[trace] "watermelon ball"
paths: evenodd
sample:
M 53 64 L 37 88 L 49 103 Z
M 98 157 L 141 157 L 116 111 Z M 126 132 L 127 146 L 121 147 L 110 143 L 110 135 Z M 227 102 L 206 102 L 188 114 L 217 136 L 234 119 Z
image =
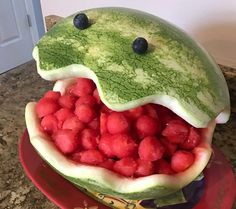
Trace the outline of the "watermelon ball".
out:
M 149 161 L 145 161 L 145 160 L 138 159 L 137 162 L 138 166 L 136 171 L 135 172 L 135 176 L 139 177 L 144 176 L 148 176 L 153 174 L 154 172 L 154 167 L 153 162 Z
M 114 155 L 119 158 L 129 157 L 132 156 L 132 157 L 134 156 L 136 151 L 137 151 L 137 145 L 132 137 L 127 134 L 116 134 L 111 136 L 112 146 L 112 150 Z
M 191 150 L 197 146 L 199 145 L 200 141 L 200 135 L 197 129 L 193 127 L 191 127 L 189 133 L 188 138 L 181 144 L 180 145 L 180 146 L 182 149 Z
M 144 106 L 145 111 L 146 115 L 150 116 L 151 117 L 159 120 L 159 119 L 156 109 L 155 110 L 154 105 L 148 104 Z
M 88 28 L 89 26 L 89 21 L 87 16 L 85 15 L 87 14 L 81 13 L 80 13 L 76 15 L 73 20 L 73 23 L 75 27 L 82 30 Z
M 93 96 L 96 100 L 99 105 L 101 103 L 101 101 L 97 88 L 96 88 L 93 93 Z
M 53 99 L 49 98 L 42 98 L 37 102 L 36 107 L 36 112 L 39 118 L 41 118 L 47 115 L 55 113 L 60 107 L 57 102 Z
M 174 174 L 174 172 L 171 167 L 170 163 L 169 163 L 165 160 L 164 159 L 160 159 L 160 160 L 155 161 L 154 165 L 155 167 L 155 172 L 159 174 Z
M 135 126 L 138 133 L 141 137 L 152 136 L 157 134 L 159 130 L 159 122 L 158 120 L 146 115 L 142 115 L 141 118 L 140 116 L 136 122 Z
M 62 129 L 70 129 L 77 133 L 84 129 L 85 125 L 84 123 L 79 120 L 77 116 L 72 116 L 74 117 L 70 117 L 65 120 L 62 126 Z
M 91 106 L 95 106 L 97 103 L 96 99 L 92 96 L 90 95 L 84 95 L 86 96 L 82 96 L 76 101 L 75 106 L 77 106 L 83 104 L 89 105 Z
M 133 176 L 138 166 L 137 162 L 132 158 L 130 157 L 126 157 L 128 158 L 123 158 L 115 162 L 113 168 L 114 171 L 124 176 L 130 177 Z
M 54 114 L 57 118 L 59 121 L 64 121 L 69 118 L 75 115 L 73 113 L 70 109 L 66 108 L 62 108 L 60 109 L 55 113 Z
M 101 111 L 100 116 L 100 131 L 101 135 L 102 135 L 108 132 L 107 127 L 107 121 L 108 115 L 106 113 L 102 113 Z
M 99 164 L 99 166 L 105 168 L 109 170 L 113 170 L 113 168 L 115 161 L 112 159 L 108 159 L 103 162 Z
M 108 132 L 112 134 L 127 133 L 129 131 L 130 127 L 128 119 L 127 119 L 123 113 L 117 112 L 113 112 L 108 116 L 107 121 L 107 128 Z
M 173 119 L 167 123 L 167 125 L 163 131 L 162 130 L 162 135 L 166 137 L 171 143 L 175 143 L 177 144 L 182 143 L 187 139 L 189 132 L 189 127 L 185 122 L 180 119 Z
M 80 149 L 80 147 L 74 152 L 70 154 L 72 155 L 69 156 L 71 160 L 75 161 L 76 162 L 80 163 L 80 161 L 82 149 Z
M 66 90 L 65 95 L 70 95 L 75 97 L 77 95 L 74 95 L 73 91 L 74 91 L 76 84 L 77 83 L 73 83 L 73 84 L 67 87 Z
M 114 111 L 110 109 L 105 105 L 102 105 L 101 108 L 101 112 L 104 113 L 111 113 Z
M 64 94 L 66 95 L 63 95 L 60 97 L 58 103 L 59 101 L 60 106 L 65 108 L 72 109 L 73 109 L 75 104 L 76 99 L 77 98 L 73 96 L 68 94 Z
M 182 150 L 179 150 L 175 152 L 171 159 L 171 168 L 176 172 L 180 172 L 185 170 L 191 166 L 194 161 L 194 156 L 191 152 Z
M 138 54 L 143 54 L 147 51 L 148 47 L 148 43 L 146 39 L 142 37 L 140 37 L 136 38 L 133 42 L 132 47 L 134 52 Z
M 49 91 L 44 94 L 44 98 L 50 98 L 56 101 L 61 97 L 61 93 L 59 92 L 53 91 L 51 90 Z
M 58 121 L 58 128 L 62 128 L 62 126 L 65 120 L 69 118 L 74 116 L 73 112 L 69 109 L 67 108 L 62 108 L 60 109 L 54 114 L 56 117 Z
M 80 135 L 80 139 L 82 147 L 87 150 L 92 149 L 96 149 L 98 145 L 99 139 L 98 133 L 95 130 L 91 129 L 84 129 L 81 133 Z
M 42 118 L 41 122 L 41 126 L 43 130 L 47 133 L 51 135 L 53 133 L 58 130 L 58 121 L 55 115 L 49 114 L 51 115 L 46 115 L 46 116 Z
M 142 106 L 141 106 L 134 108 L 127 111 L 128 118 L 129 117 L 133 119 L 136 119 L 140 117 L 144 112 L 144 110 Z
M 76 105 L 75 114 L 79 119 L 81 121 L 85 123 L 89 123 L 90 122 L 96 117 L 96 113 L 94 109 L 94 108 L 89 105 L 82 104 L 77 106 Z
M 100 164 L 105 161 L 106 158 L 105 157 L 99 150 L 91 149 L 93 150 L 86 150 L 81 152 L 80 155 L 80 162 L 92 165 L 96 165 Z
M 177 144 L 173 143 L 172 143 L 168 140 L 165 138 L 161 138 L 160 140 L 162 144 L 162 146 L 163 144 L 165 148 L 165 152 L 164 155 L 168 158 L 172 156 L 177 149 Z
M 161 143 L 157 138 L 153 136 L 148 136 L 150 137 L 145 137 L 140 143 L 139 145 L 138 152 L 140 159 L 148 161 L 155 161 L 161 159 L 165 151 L 165 149 L 163 145 Z
M 113 139 L 112 141 L 112 136 L 109 134 L 105 134 L 101 136 L 98 147 L 101 152 L 102 150 L 102 154 L 103 153 L 108 157 L 115 157 L 114 153 L 112 149 Z
M 90 122 L 88 123 L 88 127 L 94 130 L 95 130 L 99 131 L 100 127 L 100 123 L 99 118 L 95 117 L 97 118 L 95 118 Z
M 67 154 L 71 153 L 78 149 L 79 145 L 79 140 L 77 135 L 76 132 L 73 131 L 68 129 L 63 129 L 65 130 L 59 130 L 55 132 L 52 136 L 53 140 L 54 140 L 55 144 L 59 149 L 62 153 Z
M 79 97 L 84 96 L 90 94 L 92 94 L 96 87 L 93 81 L 89 79 L 85 78 L 79 78 L 77 81 L 76 86 L 75 84 L 73 91 L 72 89 L 73 94 Z

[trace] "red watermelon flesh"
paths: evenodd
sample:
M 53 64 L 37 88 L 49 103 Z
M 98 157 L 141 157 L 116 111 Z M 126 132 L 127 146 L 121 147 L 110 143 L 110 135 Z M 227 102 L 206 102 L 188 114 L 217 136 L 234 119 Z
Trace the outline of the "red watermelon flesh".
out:
M 125 111 L 121 112 L 117 112 L 109 109 L 101 100 L 95 85 L 91 80 L 84 78 L 79 78 L 73 85 L 69 86 L 63 95 L 58 92 L 50 91 L 46 92 L 43 98 L 39 100 L 36 106 L 36 111 L 41 123 L 42 130 L 51 137 L 59 150 L 69 158 L 78 162 L 85 164 L 99 166 L 113 171 L 125 176 L 134 178 L 143 176 L 147 176 L 158 173 L 171 175 L 183 171 L 192 165 L 195 159 L 192 150 L 201 143 L 201 130 L 193 127 L 171 111 L 163 106 L 155 104 L 148 104 Z

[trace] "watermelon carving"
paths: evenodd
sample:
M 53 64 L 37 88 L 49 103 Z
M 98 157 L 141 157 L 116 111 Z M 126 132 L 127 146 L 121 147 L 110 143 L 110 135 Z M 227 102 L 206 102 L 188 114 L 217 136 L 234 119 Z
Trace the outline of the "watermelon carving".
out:
M 74 184 L 92 190 L 128 199 L 146 199 L 168 195 L 182 188 L 191 182 L 200 174 L 207 164 L 211 155 L 211 141 L 216 123 L 224 123 L 229 119 L 230 106 L 228 88 L 220 70 L 211 58 L 200 46 L 181 30 L 159 18 L 139 11 L 121 8 L 101 8 L 84 11 L 91 23 L 82 29 L 75 27 L 73 21 L 74 15 L 65 19 L 52 28 L 39 42 L 33 51 L 33 55 L 37 63 L 38 72 L 42 78 L 56 82 L 53 91 L 49 91 L 38 103 L 29 103 L 26 107 L 26 121 L 31 143 L 46 162 L 50 164 L 56 171 Z M 135 53 L 132 48 L 132 43 L 138 37 L 143 37 L 148 43 L 148 48 L 146 52 L 141 54 Z

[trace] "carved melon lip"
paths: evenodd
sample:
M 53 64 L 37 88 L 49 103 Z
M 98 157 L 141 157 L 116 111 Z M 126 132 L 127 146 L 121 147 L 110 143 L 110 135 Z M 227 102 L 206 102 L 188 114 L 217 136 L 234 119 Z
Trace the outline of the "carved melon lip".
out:
M 212 120 L 208 125 L 208 127 L 203 129 L 201 133 L 202 142 L 198 147 L 194 148 L 193 152 L 195 155 L 195 161 L 191 167 L 184 171 L 173 175 L 157 174 L 145 177 L 133 178 L 126 178 L 104 168 L 79 164 L 68 159 L 59 151 L 45 133 L 40 130 L 40 124 L 39 119 L 36 114 L 35 105 L 36 105 L 35 101 L 27 104 L 25 113 L 26 123 L 31 143 L 44 160 L 45 160 L 63 175 L 72 178 L 88 181 L 90 180 L 99 184 L 105 188 L 110 189 L 118 193 L 127 194 L 134 192 L 141 192 L 144 190 L 150 189 L 157 186 L 161 188 L 169 188 L 175 191 L 185 186 L 194 180 L 203 170 L 207 164 L 210 158 L 212 150 L 211 149 L 211 142 L 216 122 Z M 66 79 L 65 81 L 57 81 L 53 89 L 55 91 L 59 91 L 64 95 L 66 87 L 75 81 L 75 79 Z
M 56 80 L 77 77 L 86 77 L 92 79 L 96 84 L 103 103 L 111 109 L 117 111 L 122 111 L 149 103 L 154 103 L 163 105 L 170 109 L 193 126 L 199 128 L 205 128 L 209 122 L 217 117 L 216 123 L 224 123 L 228 120 L 230 111 L 230 105 L 228 89 L 223 74 L 209 54 L 193 39 L 181 29 L 166 21 L 160 18 L 144 12 L 126 8 L 115 7 L 113 8 L 103 8 L 91 9 L 84 11 L 89 18 L 93 23 L 85 30 L 79 30 L 74 27 L 73 22 L 74 15 L 67 17 L 52 28 L 39 42 L 33 51 L 33 55 L 37 63 L 38 72 L 45 80 Z M 140 56 L 133 52 L 131 45 L 133 41 L 137 37 L 142 37 L 148 40 L 150 47 L 145 56 Z

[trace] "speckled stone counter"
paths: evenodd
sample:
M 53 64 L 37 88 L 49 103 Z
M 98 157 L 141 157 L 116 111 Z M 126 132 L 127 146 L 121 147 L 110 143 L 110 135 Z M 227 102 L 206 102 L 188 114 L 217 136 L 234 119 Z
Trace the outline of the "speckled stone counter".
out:
M 33 100 L 37 100 L 46 90 L 51 88 L 52 84 L 43 80 L 37 75 L 35 63 L 32 61 L 8 72 L 4 74 L 0 75 L 0 168 L 0 208 L 29 209 L 49 209 L 57 208 L 40 193 L 26 176 L 19 162 L 18 153 L 18 145 L 19 139 L 25 127 L 24 116 L 24 108 L 28 101 Z
M 50 202 L 28 179 L 19 161 L 18 154 L 18 143 L 22 133 L 25 128 L 24 113 L 25 105 L 30 101 L 39 99 L 45 91 L 51 89 L 53 83 L 43 80 L 37 75 L 35 62 L 31 61 L 0 76 L 0 168 L 0 208 L 29 209 L 53 209 L 57 207 Z M 213 142 L 215 144 L 220 148 L 230 161 L 236 173 L 236 70 L 224 67 L 221 66 L 227 81 L 230 90 L 232 109 L 231 117 L 228 124 L 218 125 L 215 132 Z

